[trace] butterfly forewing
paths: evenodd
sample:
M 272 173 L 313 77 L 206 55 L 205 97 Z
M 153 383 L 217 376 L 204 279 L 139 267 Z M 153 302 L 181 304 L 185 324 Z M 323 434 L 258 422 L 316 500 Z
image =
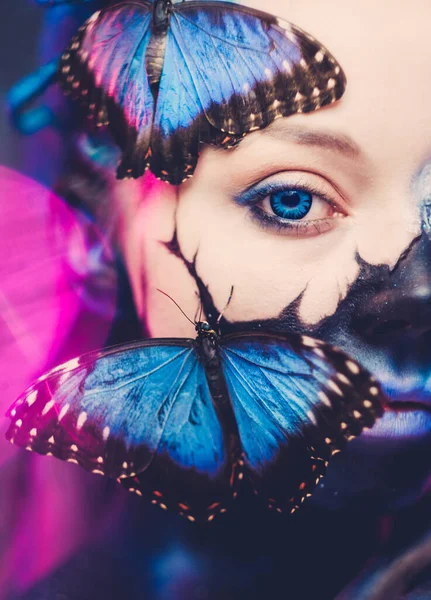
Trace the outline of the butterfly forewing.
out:
M 78 463 L 87 470 L 96 470 L 112 477 L 129 476 L 147 467 L 157 449 L 172 407 L 181 397 L 181 393 L 190 372 L 196 366 L 196 358 L 191 347 L 191 341 L 184 340 L 182 345 L 169 345 L 159 346 L 144 342 L 83 356 L 58 367 L 42 377 L 25 392 L 9 410 L 8 415 L 12 421 L 7 433 L 7 438 L 20 445 L 44 454 L 49 453 L 62 459 Z
M 297 27 L 266 13 L 224 2 L 186 2 L 178 7 L 171 19 L 171 35 L 175 37 L 194 80 L 195 89 L 208 120 L 214 127 L 227 133 L 238 135 L 267 126 L 278 117 L 315 110 L 340 98 L 345 89 L 345 77 L 332 55 L 320 43 Z M 200 44 L 193 44 L 199 38 Z
M 382 413 L 383 396 L 378 386 L 367 372 L 341 351 L 312 338 L 293 336 L 273 336 L 249 333 L 223 337 L 221 348 L 225 376 L 238 426 L 245 464 L 254 488 L 270 506 L 277 509 L 294 508 L 312 491 L 325 471 L 326 462 L 351 439 L 360 434 L 365 426 L 370 427 Z
M 151 24 L 152 6 L 144 2 L 118 5 L 94 13 L 81 28 L 61 58 L 59 72 L 63 88 L 84 103 L 89 117 L 96 126 L 109 125 L 115 140 L 123 152 L 123 161 L 119 168 L 122 172 L 122 176 L 126 176 L 133 167 L 143 172 L 146 166 L 146 158 L 150 145 L 151 131 L 154 114 L 154 101 L 151 92 L 146 69 L 145 56 L 151 37 Z

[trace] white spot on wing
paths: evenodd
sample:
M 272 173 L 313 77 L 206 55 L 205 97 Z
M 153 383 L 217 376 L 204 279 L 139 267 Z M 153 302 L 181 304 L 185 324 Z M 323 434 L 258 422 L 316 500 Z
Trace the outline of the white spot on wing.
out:
M 354 362 L 350 360 L 346 360 L 346 367 L 354 374 L 358 374 L 360 371 L 360 369 L 358 365 Z
M 327 385 L 334 391 L 335 391 L 338 395 L 343 396 L 343 392 L 335 382 L 331 380 L 329 380 Z
M 102 434 L 104 442 L 105 441 L 108 439 L 110 433 L 110 429 L 109 426 L 106 426 L 103 430 Z
M 70 406 L 67 402 L 61 409 L 60 413 L 59 414 L 58 421 L 60 422 L 66 414 L 67 413 Z
M 320 348 L 316 348 L 312 350 L 316 355 L 322 358 L 325 358 L 325 354 L 323 350 Z
M 292 70 L 291 64 L 285 59 L 284 61 L 283 59 L 282 65 L 285 70 L 286 71 L 290 73 Z
M 36 400 L 37 394 L 37 390 L 33 390 L 28 396 L 26 401 L 28 406 L 32 406 L 32 405 Z
M 30 436 L 36 436 L 37 434 L 37 430 L 36 428 L 32 428 L 30 431 Z
M 78 417 L 76 426 L 78 430 L 81 429 L 87 419 L 87 413 L 84 411 L 80 413 Z
M 307 412 L 307 415 L 311 422 L 315 425 L 317 425 L 317 421 L 312 411 L 311 410 Z
M 324 58 L 324 54 L 320 49 L 315 55 L 315 57 L 314 57 L 317 62 L 321 62 Z
M 323 391 L 319 391 L 318 394 L 318 396 L 322 403 L 323 403 L 329 407 L 331 407 L 331 403 L 328 397 Z
M 61 365 L 60 366 L 62 370 L 69 371 L 79 367 L 80 363 L 79 362 L 79 357 L 75 357 L 77 358 L 72 359 Z
M 49 400 L 51 401 L 48 401 L 43 409 L 41 415 L 42 413 L 42 417 L 43 416 L 49 412 L 52 408 L 54 405 L 54 400 Z
M 318 345 L 318 341 L 308 336 L 302 336 L 301 340 L 302 342 L 305 346 L 313 348 L 317 346 Z
M 336 376 L 338 380 L 347 385 L 351 385 L 351 381 L 342 373 L 337 373 Z

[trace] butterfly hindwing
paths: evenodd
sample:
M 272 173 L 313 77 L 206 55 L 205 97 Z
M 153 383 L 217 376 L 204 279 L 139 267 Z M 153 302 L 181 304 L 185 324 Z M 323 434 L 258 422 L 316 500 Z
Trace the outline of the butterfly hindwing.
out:
M 171 412 L 166 422 L 157 450 L 148 469 L 135 477 L 121 480 L 122 485 L 130 490 L 150 498 L 152 503 L 179 513 L 192 521 L 211 521 L 215 515 L 227 511 L 232 499 L 233 491 L 230 485 L 230 477 L 233 467 L 217 412 L 214 406 L 202 366 L 197 361 L 190 372 L 181 397 L 173 404 Z
M 24 393 L 9 410 L 8 416 L 13 420 L 6 435 L 11 441 L 41 453 L 50 453 L 62 459 L 72 458 L 87 470 L 98 468 L 111 477 L 125 476 L 147 467 L 156 451 L 173 403 L 181 396 L 181 390 L 196 362 L 191 347 L 174 345 L 162 347 L 146 343 L 137 343 L 86 355 L 59 366 L 43 376 Z
M 237 423 L 246 466 L 253 486 L 270 506 L 280 510 L 297 506 L 314 488 L 325 471 L 326 464 L 331 455 L 337 452 L 351 439 L 360 433 L 365 426 L 370 427 L 382 413 L 382 395 L 378 386 L 368 373 L 342 352 L 322 342 L 307 337 L 266 335 L 249 333 L 226 336 L 221 343 L 224 371 Z

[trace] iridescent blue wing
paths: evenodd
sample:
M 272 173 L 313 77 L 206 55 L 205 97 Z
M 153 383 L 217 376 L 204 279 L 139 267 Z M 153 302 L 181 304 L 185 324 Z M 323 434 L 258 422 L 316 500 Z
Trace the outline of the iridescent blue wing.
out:
M 183 513 L 192 520 L 203 514 L 205 521 L 211 513 L 207 509 L 216 501 L 222 506 L 224 497 L 232 497 L 225 471 L 228 467 L 222 432 L 211 398 L 203 368 L 198 360 L 193 340 L 148 340 L 86 355 L 59 366 L 46 374 L 30 387 L 10 408 L 7 415 L 12 420 L 6 435 L 7 439 L 27 449 L 75 463 L 92 472 L 120 479 L 125 487 L 142 495 L 142 491 L 152 494 L 153 502 Z
M 157 104 L 152 141 L 151 169 L 156 175 L 173 183 L 178 183 L 192 174 L 197 161 L 199 142 L 214 143 L 228 146 L 234 144 L 246 133 L 265 127 L 279 117 L 285 117 L 295 113 L 313 111 L 340 98 L 344 91 L 346 80 L 341 68 L 328 50 L 312 37 L 297 27 L 266 13 L 227 2 L 191 2 L 179 3 L 173 7 Z
M 221 349 L 224 372 L 236 419 L 243 452 L 243 472 L 247 472 L 255 490 L 271 508 L 294 510 L 313 489 L 325 471 L 327 461 L 351 439 L 360 434 L 364 427 L 371 427 L 383 411 L 383 394 L 371 375 L 340 350 L 312 338 L 296 336 L 273 336 L 250 333 L 230 335 L 222 339 Z
M 145 57 L 151 35 L 151 23 L 152 5 L 145 2 L 116 5 L 94 13 L 79 30 L 60 60 L 59 77 L 65 92 L 82 101 L 90 119 L 97 126 L 110 125 L 110 129 L 116 142 L 122 150 L 123 158 L 119 168 L 119 176 L 126 177 L 132 168 L 141 172 L 145 171 L 149 151 L 152 125 L 154 113 L 154 103 L 146 70 Z

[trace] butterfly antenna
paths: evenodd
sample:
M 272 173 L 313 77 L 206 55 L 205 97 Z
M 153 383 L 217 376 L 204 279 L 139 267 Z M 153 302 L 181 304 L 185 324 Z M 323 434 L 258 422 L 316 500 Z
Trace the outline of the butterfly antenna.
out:
M 200 301 L 195 314 L 195 323 L 199 322 L 201 321 L 202 311 L 202 300 L 200 300 Z
M 157 290 L 158 291 L 170 299 L 177 307 L 189 322 L 190 322 L 194 327 L 196 323 L 191 320 L 178 304 L 172 297 L 163 291 L 158 288 L 156 288 Z
M 219 315 L 216 322 L 217 326 L 220 322 L 220 321 L 228 307 L 231 301 L 233 295 L 234 287 L 232 285 L 229 297 L 226 304 Z

